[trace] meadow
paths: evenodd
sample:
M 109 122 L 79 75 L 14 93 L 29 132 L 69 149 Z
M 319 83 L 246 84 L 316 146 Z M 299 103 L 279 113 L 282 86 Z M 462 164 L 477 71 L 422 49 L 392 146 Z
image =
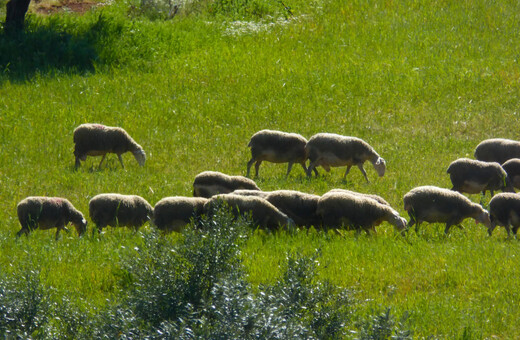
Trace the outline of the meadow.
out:
M 387 173 L 381 179 L 367 162 L 368 184 L 356 168 L 343 180 L 344 169 L 336 168 L 309 180 L 298 165 L 286 179 L 286 166 L 264 163 L 256 182 L 263 190 L 292 189 L 320 195 L 335 187 L 382 195 L 405 218 L 401 197 L 412 188 L 423 184 L 451 188 L 446 170 L 451 161 L 461 157 L 473 157 L 473 150 L 481 140 L 494 137 L 518 139 L 520 87 L 520 3 L 505 0 L 431 1 L 410 0 L 396 1 L 288 0 L 283 3 L 269 0 L 197 1 L 182 3 L 177 15 L 167 20 L 162 7 L 144 7 L 147 1 L 117 0 L 80 15 L 66 12 L 49 15 L 29 14 L 25 32 L 15 36 L 0 34 L 0 261 L 0 274 L 15 278 L 32 270 L 56 301 L 65 301 L 75 308 L 93 313 L 116 299 L 121 290 L 121 260 L 132 256 L 154 230 L 148 225 L 138 232 L 109 228 L 102 234 L 78 238 L 74 230 L 54 242 L 54 231 L 35 231 L 28 237 L 14 238 L 19 228 L 15 204 L 28 195 L 66 196 L 78 209 L 88 216 L 88 200 L 98 193 L 111 192 L 141 195 L 153 205 L 165 196 L 191 195 L 193 178 L 206 169 L 244 176 L 250 155 L 247 143 L 254 132 L 266 128 L 299 133 L 308 138 L 319 131 L 360 137 L 369 142 L 387 162 Z M 357 302 L 355 314 L 359 320 L 389 309 L 397 320 L 407 316 L 405 324 L 415 338 L 516 338 L 520 307 L 520 244 L 499 227 L 490 238 L 484 227 L 466 219 L 464 231 L 454 227 L 447 238 L 441 224 L 424 225 L 418 234 L 412 231 L 402 238 L 386 222 L 377 228 L 376 236 L 306 231 L 254 232 L 241 247 L 240 256 L 252 287 L 278 282 L 289 254 L 319 255 L 316 278 L 350 290 Z M 113 154 L 102 169 L 97 169 L 99 158 L 88 158 L 78 171 L 74 171 L 72 130 L 85 121 L 124 127 L 147 152 L 147 164 L 140 168 L 130 154 L 124 155 L 125 170 Z M 183 235 L 160 236 L 173 245 L 183 239 Z M 0 22 L 5 16 L 5 0 L 0 0 Z M 471 194 L 472 201 L 479 202 L 482 197 Z

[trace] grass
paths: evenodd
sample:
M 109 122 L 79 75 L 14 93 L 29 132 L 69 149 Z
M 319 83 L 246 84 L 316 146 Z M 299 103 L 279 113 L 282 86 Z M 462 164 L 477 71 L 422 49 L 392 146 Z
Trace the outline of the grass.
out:
M 285 180 L 285 165 L 263 164 L 257 182 L 263 190 L 286 188 L 321 194 L 336 186 L 383 195 L 402 215 L 402 196 L 415 186 L 430 184 L 450 188 L 446 167 L 457 157 L 471 157 L 476 144 L 487 137 L 517 138 L 520 68 L 519 64 L 518 4 L 506 1 L 339 1 L 288 2 L 294 15 L 289 21 L 277 21 L 286 15 L 279 6 L 265 2 L 270 15 L 245 13 L 247 21 L 254 21 L 259 29 L 233 34 L 235 13 L 212 11 L 209 5 L 198 1 L 200 10 L 182 11 L 173 20 L 165 21 L 127 16 L 131 3 L 121 1 L 83 16 L 64 14 L 48 17 L 30 15 L 27 32 L 16 40 L 0 35 L 0 196 L 0 270 L 15 273 L 18 267 L 39 267 L 42 283 L 70 297 L 79 305 L 102 306 L 117 290 L 118 259 L 142 242 L 142 236 L 127 230 L 108 230 L 103 236 L 77 239 L 73 230 L 54 243 L 53 232 L 36 231 L 27 238 L 13 239 L 19 227 L 15 211 L 16 202 L 29 195 L 53 195 L 66 197 L 80 210 L 88 214 L 88 199 L 101 192 L 136 193 L 154 204 L 164 196 L 191 195 L 193 177 L 202 170 L 216 170 L 232 174 L 245 174 L 249 153 L 247 142 L 254 132 L 266 128 L 297 132 L 307 137 L 322 131 L 358 136 L 368 141 L 388 163 L 387 175 L 380 179 L 367 163 L 368 185 L 356 168 L 342 181 L 344 169 L 335 169 L 309 181 L 298 166 Z M 372 309 L 391 307 L 398 316 L 408 312 L 415 337 L 453 338 L 472 333 L 475 338 L 516 337 L 515 320 L 519 318 L 516 258 L 520 249 L 516 240 L 506 240 L 503 229 L 488 238 L 483 228 L 466 220 L 466 233 L 456 229 L 445 239 L 440 225 L 423 226 L 423 232 L 400 239 L 387 224 L 380 226 L 376 237 L 325 234 L 317 232 L 255 234 L 242 253 L 252 284 L 275 281 L 287 252 L 312 253 L 321 248 L 319 275 L 342 287 L 353 288 L 364 303 L 358 313 L 368 315 Z M 123 156 L 127 168 L 122 171 L 115 157 L 109 157 L 107 168 L 97 171 L 98 159 L 89 158 L 77 173 L 73 171 L 72 130 L 83 121 L 122 126 L 145 148 L 149 160 L 141 169 L 129 153 Z M 45 49 L 47 41 L 54 41 L 60 49 Z

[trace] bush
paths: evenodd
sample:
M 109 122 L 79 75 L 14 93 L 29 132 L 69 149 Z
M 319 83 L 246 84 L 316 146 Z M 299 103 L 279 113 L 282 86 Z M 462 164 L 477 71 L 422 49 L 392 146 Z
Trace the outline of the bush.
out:
M 48 300 L 40 284 L 38 272 L 28 271 L 26 273 L 17 275 L 13 278 L 5 276 L 0 277 L 0 337 L 5 338 L 28 338 L 39 337 L 39 331 L 43 325 L 47 322 Z

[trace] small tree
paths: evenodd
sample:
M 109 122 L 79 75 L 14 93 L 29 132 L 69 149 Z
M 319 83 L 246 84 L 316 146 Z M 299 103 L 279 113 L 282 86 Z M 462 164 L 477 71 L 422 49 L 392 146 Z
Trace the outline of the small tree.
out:
M 31 0 L 9 0 L 6 5 L 6 13 L 5 30 L 9 32 L 14 31 L 19 31 L 23 29 L 24 23 L 25 15 L 28 10 L 29 5 Z

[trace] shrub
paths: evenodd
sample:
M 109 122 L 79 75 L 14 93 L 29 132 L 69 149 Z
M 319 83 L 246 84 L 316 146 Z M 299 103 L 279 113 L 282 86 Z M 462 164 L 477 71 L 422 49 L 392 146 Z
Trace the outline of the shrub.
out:
M 27 271 L 22 274 L 18 274 L 14 277 L 9 277 L 2 275 L 0 278 L 0 337 L 5 338 L 28 338 L 39 337 L 38 332 L 47 321 L 48 301 L 47 297 L 40 284 L 39 277 L 39 273 L 34 271 Z

